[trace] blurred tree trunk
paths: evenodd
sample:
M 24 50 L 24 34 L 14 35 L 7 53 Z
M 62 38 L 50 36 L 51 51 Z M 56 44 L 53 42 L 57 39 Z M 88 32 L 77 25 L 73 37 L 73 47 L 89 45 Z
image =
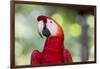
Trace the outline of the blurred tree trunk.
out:
M 82 46 L 81 47 L 81 60 L 84 62 L 88 60 L 89 56 L 89 50 L 88 41 L 89 43 L 88 34 L 88 25 L 86 20 L 87 18 L 87 16 L 83 14 L 81 14 L 81 16 L 79 18 L 80 24 L 82 29 L 81 42 Z

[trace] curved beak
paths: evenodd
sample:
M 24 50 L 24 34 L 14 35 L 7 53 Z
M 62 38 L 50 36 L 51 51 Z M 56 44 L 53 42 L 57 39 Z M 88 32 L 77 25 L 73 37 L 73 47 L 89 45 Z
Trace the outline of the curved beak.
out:
M 44 36 L 49 37 L 50 36 L 50 32 L 48 28 L 47 29 L 46 24 L 44 24 L 44 29 L 43 27 L 42 33 Z
M 38 21 L 43 21 L 43 28 L 42 33 L 39 33 L 39 35 L 43 38 L 42 34 L 43 35 L 46 37 L 49 37 L 50 36 L 50 32 L 48 28 L 46 26 L 47 21 L 47 17 L 45 16 L 41 16 L 43 15 L 39 16 L 38 15 L 37 21 L 40 22 Z

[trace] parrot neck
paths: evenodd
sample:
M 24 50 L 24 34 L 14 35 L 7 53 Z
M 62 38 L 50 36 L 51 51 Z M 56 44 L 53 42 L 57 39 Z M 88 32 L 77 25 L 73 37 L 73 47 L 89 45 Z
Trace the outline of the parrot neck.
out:
M 40 62 L 47 64 L 59 64 L 63 62 L 64 61 L 63 57 L 63 53 L 64 47 L 63 42 L 64 38 L 60 37 L 53 36 L 51 37 L 50 37 L 46 40 L 44 48 L 42 54 L 42 61 Z
M 55 36 L 51 36 L 47 38 L 45 43 L 44 48 L 44 49 L 48 50 L 47 49 L 53 50 L 57 50 L 58 48 L 58 50 L 63 49 L 61 48 L 65 45 L 63 45 L 64 41 L 64 35 L 63 31 L 61 27 L 58 27 L 57 35 Z
M 64 43 L 64 36 L 62 28 L 58 27 L 58 31 L 56 36 L 51 36 L 46 39 L 46 40 L 42 54 L 42 61 L 40 62 L 47 64 L 58 64 L 63 62 L 64 61 L 63 57 Z
M 60 49 L 58 48 L 63 47 L 63 43 L 64 39 L 63 37 L 52 36 L 48 38 L 47 37 L 44 48 L 49 49 L 47 48 L 52 48 L 52 50 L 55 49 L 53 50 L 58 49 Z
M 62 51 L 63 47 L 64 49 L 64 43 L 63 45 L 64 41 L 64 36 L 63 32 L 61 28 L 57 29 L 59 30 L 56 36 L 51 36 L 47 38 L 44 46 L 44 51 L 52 51 L 50 52 L 54 51 L 55 52 Z

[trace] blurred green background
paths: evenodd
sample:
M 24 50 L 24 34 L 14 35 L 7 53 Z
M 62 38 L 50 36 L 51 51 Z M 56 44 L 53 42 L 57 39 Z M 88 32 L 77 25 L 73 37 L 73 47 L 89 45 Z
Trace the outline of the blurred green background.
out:
M 26 4 L 16 4 L 15 7 L 15 59 L 16 65 L 29 65 L 30 63 L 31 52 L 36 49 L 40 51 L 42 51 L 45 40 L 40 37 L 37 30 L 37 22 L 36 20 L 37 16 L 42 15 L 47 15 L 51 17 L 57 21 L 62 27 L 64 31 L 64 44 L 65 48 L 66 48 L 71 52 L 73 60 L 73 62 L 79 62 L 90 61 L 94 61 L 94 16 L 90 14 L 80 15 L 77 10 L 70 9 L 62 7 L 54 6 L 37 5 L 31 4 L 32 5 Z

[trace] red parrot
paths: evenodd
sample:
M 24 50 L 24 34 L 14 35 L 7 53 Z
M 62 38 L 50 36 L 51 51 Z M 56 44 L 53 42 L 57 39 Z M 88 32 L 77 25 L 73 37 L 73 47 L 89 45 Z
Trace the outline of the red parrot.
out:
M 60 64 L 65 63 L 67 64 L 72 62 L 72 58 L 71 54 L 68 50 L 64 48 L 64 33 L 62 28 L 61 27 L 55 20 L 48 16 L 40 15 L 42 16 L 38 16 L 37 18 L 38 24 L 38 29 L 39 33 L 42 38 L 46 37 L 46 42 L 45 40 L 43 51 L 41 52 L 37 51 L 39 50 L 35 50 L 32 52 L 31 59 L 31 65 L 47 64 Z

